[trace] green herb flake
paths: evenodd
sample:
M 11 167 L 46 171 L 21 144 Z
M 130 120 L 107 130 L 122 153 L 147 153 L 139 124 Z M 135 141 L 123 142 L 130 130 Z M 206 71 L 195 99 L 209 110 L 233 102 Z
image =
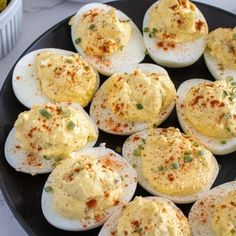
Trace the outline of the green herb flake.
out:
M 232 87 L 233 86 L 236 86 L 236 82 L 234 81 L 235 82 L 231 82 Z
M 158 166 L 158 171 L 165 171 L 165 167 L 163 166 Z
M 69 110 L 64 110 L 62 114 L 63 114 L 64 117 L 69 117 L 71 115 L 71 111 Z
M 193 145 L 195 147 L 199 147 L 199 144 L 196 142 L 194 142 Z
M 53 188 L 50 186 L 46 186 L 44 189 L 45 192 L 50 193 L 48 192 L 53 192 Z
M 184 155 L 189 155 L 193 153 L 190 151 L 186 151 L 185 150 Z
M 134 231 L 135 233 L 142 234 L 143 230 L 141 227 L 136 227 Z
M 184 156 L 184 161 L 185 163 L 189 163 L 193 161 L 191 160 L 193 160 L 191 156 L 187 155 L 188 156 Z
M 137 148 L 133 150 L 133 156 L 140 156 L 141 154 L 141 150 Z
M 40 109 L 39 111 L 41 115 L 45 117 L 47 119 L 51 118 L 52 116 L 52 114 L 45 109 Z
M 226 127 L 227 131 L 230 132 L 231 132 L 231 129 L 228 127 Z
M 122 152 L 122 148 L 120 146 L 116 146 L 115 150 L 117 153 L 121 153 Z
M 149 32 L 149 27 L 145 27 L 143 30 L 143 32 Z
M 90 30 L 93 30 L 95 28 L 95 24 L 91 24 L 89 27 Z
M 124 46 L 123 44 L 122 46 L 120 46 L 119 50 L 123 50 Z
M 73 121 L 69 121 L 67 125 L 67 129 L 72 130 L 75 128 L 75 123 Z
M 203 156 L 205 153 L 205 151 L 203 150 L 199 150 L 198 153 L 199 156 Z
M 143 145 L 138 145 L 138 149 L 141 150 L 145 149 L 144 148 Z
M 225 140 L 221 140 L 220 143 L 224 145 L 225 144 L 228 142 Z
M 231 82 L 229 81 L 233 81 L 233 76 L 227 76 L 226 79 L 226 81 Z
M 66 62 L 70 64 L 74 62 L 70 59 L 67 59 Z
M 141 103 L 137 103 L 139 104 L 136 104 L 137 109 L 141 110 L 142 109 L 144 108 L 142 104 Z
M 236 40 L 236 33 L 234 33 L 232 37 L 233 40 Z
M 52 158 L 46 155 L 43 155 L 43 158 L 46 160 L 50 160 Z
M 143 138 L 141 139 L 144 144 L 146 143 L 146 140 Z
M 132 164 L 132 167 L 135 168 L 137 167 L 137 164 L 133 163 L 135 164 Z
M 223 93 L 222 97 L 224 98 L 228 96 L 228 95 L 227 91 L 223 91 Z
M 152 33 L 155 33 L 153 34 L 157 33 L 157 29 L 155 28 L 153 28 L 152 31 Z
M 173 162 L 171 166 L 172 166 L 172 169 L 178 169 L 179 168 L 179 164 L 176 160 L 176 162 Z
M 74 43 L 75 41 L 75 44 L 79 44 L 81 42 L 81 38 L 76 38 L 78 39 L 75 39 Z

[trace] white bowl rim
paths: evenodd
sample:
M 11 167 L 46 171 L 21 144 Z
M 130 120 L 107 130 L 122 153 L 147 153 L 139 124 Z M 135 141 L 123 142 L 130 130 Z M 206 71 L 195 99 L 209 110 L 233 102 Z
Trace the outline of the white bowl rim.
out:
M 5 18 L 8 14 L 14 7 L 17 3 L 19 1 L 20 3 L 21 0 L 10 0 L 10 1 L 7 6 L 0 14 L 0 21 Z

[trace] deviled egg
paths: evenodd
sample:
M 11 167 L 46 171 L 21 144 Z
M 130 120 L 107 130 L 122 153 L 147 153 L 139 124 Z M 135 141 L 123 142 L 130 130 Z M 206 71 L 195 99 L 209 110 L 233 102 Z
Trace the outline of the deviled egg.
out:
M 205 61 L 208 68 L 213 77 L 217 80 L 225 79 L 225 78 L 229 76 L 233 77 L 236 82 L 236 27 L 234 28 L 218 28 L 213 31 L 209 33 L 208 37 L 207 44 L 204 54 Z
M 206 20 L 198 8 L 194 4 L 187 0 L 161 0 L 156 2 L 149 8 L 145 14 L 143 22 L 143 36 L 146 47 L 151 58 L 157 63 L 163 66 L 176 68 L 189 66 L 197 61 L 203 53 L 206 45 L 206 40 L 208 32 L 208 28 Z
M 195 236 L 218 236 L 227 235 L 234 236 L 236 233 L 236 182 L 232 181 L 218 186 L 207 192 L 202 195 L 197 202 L 195 202 L 191 209 L 188 217 L 192 235 Z
M 128 66 L 131 66 L 140 62 L 145 58 L 145 48 L 141 33 L 132 20 L 122 12 L 108 5 L 97 3 L 91 3 L 82 7 L 75 16 L 73 16 L 70 22 L 71 26 L 71 34 L 74 45 L 77 51 L 95 68 L 101 73 L 105 75 L 110 75 Z
M 165 235 L 182 236 L 190 236 L 190 228 L 187 219 L 184 215 L 179 208 L 178 208 L 169 200 L 163 198 L 157 197 L 136 197 L 133 201 L 120 208 L 113 214 L 109 218 L 104 225 L 99 234 L 99 236 L 112 236 L 147 235 L 156 235 L 161 236 Z
M 176 92 L 174 84 L 170 79 L 165 69 L 153 64 L 140 64 L 129 68 L 123 72 L 116 73 L 107 80 L 104 83 L 99 89 L 95 95 L 90 108 L 90 114 L 100 129 L 106 132 L 114 134 L 127 135 L 146 128 L 155 124 L 156 126 L 163 122 L 167 118 L 174 108 L 176 97 Z
M 71 231 L 79 231 L 88 230 L 102 225 L 108 217 L 118 207 L 130 201 L 135 191 L 137 184 L 136 172 L 128 162 L 118 154 L 110 149 L 103 147 L 95 147 L 82 150 L 76 153 L 72 153 L 71 156 L 64 161 L 55 168 L 46 181 L 42 195 L 41 203 L 43 214 L 49 223 L 58 228 Z
M 210 189 L 218 174 L 219 168 L 216 160 L 210 151 L 203 146 L 200 142 L 193 137 L 183 134 L 176 128 L 171 127 L 169 128 L 161 128 L 145 130 L 136 133 L 129 137 L 125 142 L 122 149 L 122 154 L 131 164 L 136 169 L 138 176 L 138 183 L 145 189 L 152 194 L 168 198 L 169 199 L 176 203 L 188 203 L 196 201 L 200 193 L 204 192 Z
M 212 81 L 201 79 L 190 79 L 181 84 L 177 91 L 177 98 L 176 105 L 178 120 L 184 132 L 195 136 L 214 154 L 221 155 L 230 153 L 236 150 L 236 105 L 235 101 L 236 95 L 236 84 L 230 77 L 229 79 L 212 82 Z
M 52 171 L 59 162 L 65 158 L 72 152 L 77 151 L 82 148 L 94 146 L 98 137 L 98 130 L 94 122 L 84 110 L 77 104 L 57 103 L 59 104 L 53 104 L 35 105 L 31 110 L 20 113 L 14 125 L 14 128 L 10 131 L 5 144 L 5 156 L 8 163 L 18 171 L 28 173 L 33 175 L 41 173 L 47 173 Z
M 87 105 L 91 101 L 94 94 L 98 88 L 100 80 L 97 72 L 81 57 L 76 53 L 65 50 L 53 48 L 46 48 L 33 51 L 27 54 L 20 59 L 14 68 L 12 80 L 13 90 L 18 100 L 25 106 L 29 108 L 36 104 L 42 104 L 50 102 L 77 102 L 83 107 Z

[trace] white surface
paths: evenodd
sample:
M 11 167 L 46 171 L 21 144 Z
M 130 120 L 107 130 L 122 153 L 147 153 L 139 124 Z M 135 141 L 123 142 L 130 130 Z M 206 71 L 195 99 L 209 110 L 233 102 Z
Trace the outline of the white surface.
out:
M 4 58 L 0 60 L 0 88 L 1 88 L 6 76 L 15 62 L 25 49 L 39 36 L 46 30 L 53 25 L 59 21 L 76 12 L 76 11 L 82 4 L 74 2 L 63 0 L 39 0 L 41 1 L 33 0 L 23 0 L 23 9 L 24 9 L 22 34 L 20 40 L 17 44 L 15 48 Z M 23 236 L 27 235 L 19 225 L 16 221 L 6 204 L 0 191 L 0 236 Z M 236 14 L 236 4 L 235 0 L 199 0 L 197 1 L 202 2 L 222 8 Z

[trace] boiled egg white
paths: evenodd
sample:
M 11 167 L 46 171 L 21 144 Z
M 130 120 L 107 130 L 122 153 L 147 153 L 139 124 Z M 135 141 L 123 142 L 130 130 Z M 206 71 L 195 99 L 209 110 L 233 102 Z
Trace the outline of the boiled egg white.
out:
M 194 63 L 200 58 L 204 51 L 206 44 L 206 39 L 207 33 L 200 37 L 191 41 L 173 43 L 167 44 L 165 47 L 165 42 L 158 38 L 149 36 L 150 32 L 149 26 L 150 18 L 150 14 L 153 9 L 157 7 L 160 1 L 158 1 L 151 5 L 150 7 L 146 12 L 143 21 L 143 36 L 145 45 L 150 56 L 157 64 L 168 67 L 173 68 L 178 68 L 190 66 Z M 207 25 L 206 21 L 203 15 L 197 7 L 196 9 L 196 18 Z M 145 30 L 149 28 L 149 31 Z
M 160 197 L 148 196 L 150 197 L 145 197 L 143 198 L 144 200 L 153 201 L 157 203 L 161 203 L 166 204 L 175 210 L 177 216 L 180 221 L 178 222 L 181 229 L 185 236 L 188 235 L 190 235 L 189 224 L 188 226 L 187 220 L 182 211 L 171 201 L 165 198 Z M 108 219 L 103 226 L 98 236 L 109 236 L 113 235 L 115 236 L 119 234 L 117 234 L 118 222 L 119 218 L 121 217 L 122 211 L 125 207 L 129 205 L 129 203 L 124 206 L 117 209 Z M 161 228 L 163 229 L 157 229 L 158 231 L 161 230 L 165 230 L 165 228 Z M 167 211 L 167 218 L 168 216 L 168 209 Z M 133 216 L 131 215 L 130 217 L 135 217 L 135 215 Z M 171 229 L 168 230 L 171 231 Z M 137 218 L 138 220 L 138 215 Z
M 235 137 L 229 138 L 215 138 L 207 136 L 203 134 L 196 130 L 186 118 L 185 115 L 186 109 L 184 105 L 187 94 L 190 89 L 200 84 L 209 83 L 214 83 L 210 81 L 203 79 L 191 79 L 182 83 L 179 87 L 177 91 L 177 97 L 176 106 L 177 116 L 180 124 L 182 128 L 185 133 L 190 134 L 194 136 L 198 139 L 214 154 L 218 155 L 222 155 L 230 153 L 236 150 L 236 139 Z M 223 95 L 223 90 L 222 93 Z
M 211 162 L 211 170 L 208 171 L 209 177 L 205 183 L 201 190 L 190 191 L 193 193 L 186 193 L 182 194 L 185 190 L 183 187 L 181 194 L 177 191 L 183 184 L 179 181 L 187 181 L 191 178 L 192 183 L 197 182 L 201 182 L 201 178 L 204 178 L 205 172 L 200 168 L 196 174 L 193 173 L 194 166 L 192 170 L 189 166 L 188 160 L 180 159 L 185 157 L 179 156 L 181 154 L 177 154 L 173 157 L 173 153 L 167 154 L 164 162 L 162 157 L 154 154 L 153 159 L 156 159 L 157 166 L 153 163 L 149 166 L 151 170 L 144 169 L 142 160 L 146 156 L 142 156 L 142 152 L 145 148 L 146 143 L 148 138 L 152 136 L 158 138 L 169 130 L 176 128 L 169 127 L 171 128 L 160 128 L 140 131 L 130 136 L 124 143 L 122 149 L 122 154 L 135 169 L 137 172 L 138 178 L 138 182 L 145 190 L 154 195 L 164 197 L 176 203 L 190 203 L 196 201 L 201 193 L 210 189 L 218 174 L 219 168 L 215 157 L 205 149 L 198 141 L 191 137 L 192 142 L 196 143 L 195 149 L 199 149 L 203 153 L 207 152 L 211 159 L 207 159 Z M 165 193 L 158 190 L 144 175 L 144 171 L 148 172 L 155 171 L 160 174 L 156 178 L 160 179 L 164 186 L 170 186 L 170 189 L 175 189 L 171 194 L 164 189 Z M 164 149 L 168 150 L 172 146 L 171 141 L 168 143 L 157 144 L 160 150 Z M 205 156 L 197 156 L 199 154 L 194 154 L 195 156 L 191 161 L 195 161 L 201 163 L 201 159 Z M 178 148 L 182 146 L 182 142 L 175 140 L 179 143 L 177 150 L 174 145 L 171 150 L 179 151 Z M 186 156 L 191 155 L 188 152 L 193 150 L 184 150 L 186 151 Z M 182 179 L 178 178 L 179 175 L 186 176 Z M 169 140 L 168 136 L 163 139 Z M 189 186 L 185 188 L 189 191 Z M 163 161 L 166 166 L 163 166 Z M 179 174 L 175 173 L 179 171 Z
M 134 194 L 137 184 L 136 172 L 129 163 L 118 154 L 112 150 L 108 148 L 102 147 L 97 147 L 93 148 L 88 148 L 72 154 L 68 161 L 65 161 L 58 165 L 55 170 L 49 176 L 45 184 L 43 192 L 42 191 L 41 205 L 43 213 L 48 222 L 59 229 L 73 231 L 82 231 L 92 229 L 97 227 L 103 224 L 106 220 L 117 208 L 126 203 L 130 201 Z M 51 182 L 54 174 L 57 170 L 57 168 L 61 168 L 69 161 L 75 162 L 79 161 L 82 155 L 86 155 L 93 156 L 103 163 L 110 169 L 115 171 L 120 176 L 122 183 L 122 193 L 119 202 L 114 206 L 105 210 L 103 215 L 104 216 L 98 219 L 89 219 L 85 220 L 71 219 L 65 217 L 57 213 L 54 209 L 54 198 L 55 198 L 53 190 L 51 191 L 47 191 L 51 185 Z M 103 200 L 106 201 L 106 199 Z
M 192 235 L 195 236 L 213 236 L 217 235 L 213 232 L 211 225 L 212 218 L 215 210 L 216 206 L 222 202 L 229 192 L 234 191 L 236 190 L 236 181 L 231 181 L 218 186 L 203 194 L 200 197 L 194 204 L 190 210 L 188 218 L 191 230 Z M 235 234 L 231 234 L 229 235 L 233 235 Z
M 43 158 L 37 155 L 33 155 L 21 147 L 21 141 L 15 138 L 16 129 L 13 127 L 8 135 L 6 140 L 4 149 L 5 157 L 9 165 L 17 171 L 27 173 L 32 175 L 48 173 L 52 171 L 55 167 L 57 163 L 62 160 L 55 160 L 55 158 L 46 158 L 48 157 Z M 96 125 L 89 115 L 85 111 L 81 106 L 75 103 L 69 105 L 76 109 L 78 112 L 78 116 L 80 117 L 83 115 L 88 121 L 93 126 L 96 133 L 96 139 L 92 141 L 87 142 L 87 144 L 79 149 L 84 148 L 93 147 L 97 141 L 98 135 L 98 130 Z M 62 108 L 68 107 L 68 103 L 59 103 Z
M 135 122 L 123 120 L 119 117 L 113 113 L 113 111 L 109 108 L 108 103 L 108 94 L 106 90 L 106 86 L 108 79 L 99 89 L 95 95 L 94 99 L 92 101 L 90 108 L 90 115 L 94 120 L 97 124 L 98 128 L 106 132 L 119 135 L 128 135 L 133 133 L 147 128 L 153 125 L 153 121 L 133 121 Z M 173 93 L 173 99 L 169 105 L 161 110 L 161 111 L 154 121 L 155 125 L 156 126 L 160 124 L 165 121 L 172 111 L 175 105 L 175 88 L 173 83 L 170 79 L 166 70 L 158 65 L 143 63 L 136 65 L 132 66 L 119 73 L 132 73 L 136 68 L 140 69 L 142 73 L 154 73 L 163 74 L 166 78 L 166 82 L 171 85 L 171 92 L 168 93 Z M 140 92 L 140 98 L 144 95 Z
M 109 76 L 116 72 L 120 71 L 126 67 L 134 65 L 140 62 L 144 59 L 146 50 L 144 44 L 141 32 L 139 30 L 132 20 L 129 17 L 119 10 L 116 9 L 116 13 L 119 21 L 128 21 L 131 25 L 132 29 L 131 30 L 131 35 L 129 40 L 127 44 L 118 51 L 110 55 L 107 55 L 105 59 L 94 56 L 87 55 L 85 51 L 81 47 L 78 41 L 77 32 L 77 28 L 80 27 L 81 21 L 86 14 L 95 9 L 101 10 L 107 12 L 114 8 L 105 4 L 95 3 L 90 3 L 83 6 L 71 20 L 71 34 L 74 45 L 77 51 L 95 68 L 102 74 Z
M 44 104 L 54 101 L 48 97 L 43 91 L 38 77 L 37 68 L 37 63 L 36 61 L 37 55 L 43 52 L 50 52 L 66 56 L 75 55 L 75 52 L 54 48 L 45 48 L 43 49 L 39 49 L 26 54 L 18 61 L 14 69 L 12 79 L 12 84 L 14 93 L 16 97 L 24 106 L 31 109 L 33 105 L 38 104 Z M 100 80 L 98 74 L 96 70 L 93 71 L 96 73 L 96 90 L 99 86 Z M 62 102 L 68 102 L 67 100 Z M 74 101 L 69 101 L 72 102 Z

